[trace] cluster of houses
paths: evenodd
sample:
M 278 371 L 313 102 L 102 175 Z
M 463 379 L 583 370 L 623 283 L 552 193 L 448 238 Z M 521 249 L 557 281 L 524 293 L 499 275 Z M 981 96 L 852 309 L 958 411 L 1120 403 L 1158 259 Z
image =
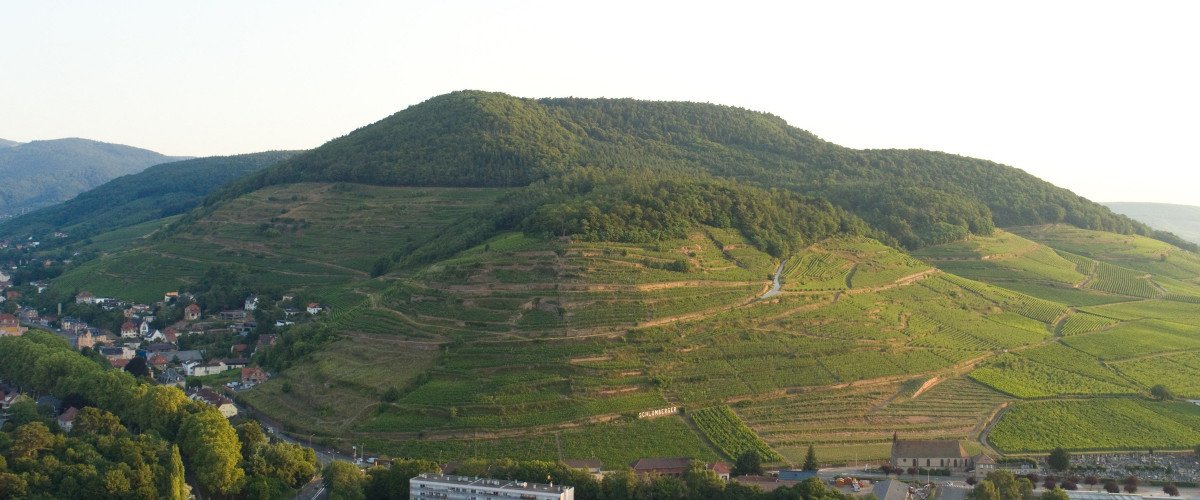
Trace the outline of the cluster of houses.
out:
M 87 291 L 81 291 L 75 295 L 75 302 L 123 312 L 125 320 L 116 333 L 90 325 L 77 318 L 62 315 L 60 306 L 58 315 L 40 315 L 37 310 L 29 307 L 20 307 L 16 314 L 0 314 L 0 336 L 25 334 L 29 326 L 37 326 L 54 332 L 68 340 L 75 349 L 93 348 L 115 368 L 124 368 L 136 359 L 144 361 L 157 383 L 185 388 L 186 377 L 198 377 L 240 370 L 240 376 L 221 389 L 247 389 L 267 381 L 270 377 L 260 367 L 250 366 L 250 355 L 262 349 L 275 345 L 278 340 L 277 335 L 261 334 L 254 343 L 236 343 L 226 352 L 216 353 L 180 348 L 180 339 L 185 336 L 230 333 L 246 336 L 256 329 L 253 312 L 258 309 L 260 299 L 253 295 L 246 298 L 243 309 L 225 310 L 207 318 L 189 293 L 167 292 L 162 301 L 153 306 L 100 297 Z M 211 389 L 187 390 L 189 398 L 213 405 L 229 418 L 237 414 L 236 406 L 228 398 Z M 156 307 L 189 303 L 183 310 L 183 319 L 177 323 L 160 329 L 153 327 Z M 280 327 L 293 324 L 293 316 L 320 314 L 323 308 L 319 303 L 310 303 L 303 309 L 284 307 L 285 318 L 275 324 Z M 287 305 L 295 299 L 285 295 L 281 305 Z M 0 274 L 1 283 L 7 282 L 8 276 Z
M 5 336 L 19 336 L 26 332 L 27 328 L 23 327 L 17 317 L 11 314 L 4 313 L 0 313 L 0 337 Z
M 37 399 L 35 403 L 38 407 L 46 408 L 54 415 L 59 426 L 64 432 L 70 432 L 73 427 L 74 421 L 78 414 L 79 409 L 73 406 L 69 407 L 64 410 L 62 402 L 55 397 L 47 395 Z M 21 394 L 18 390 L 0 382 L 0 425 L 7 420 L 11 406 Z
M 7 301 L 19 299 L 22 296 L 20 292 L 12 289 L 12 277 L 2 271 L 0 271 L 0 305 Z M 39 288 L 39 290 L 44 290 L 44 288 Z

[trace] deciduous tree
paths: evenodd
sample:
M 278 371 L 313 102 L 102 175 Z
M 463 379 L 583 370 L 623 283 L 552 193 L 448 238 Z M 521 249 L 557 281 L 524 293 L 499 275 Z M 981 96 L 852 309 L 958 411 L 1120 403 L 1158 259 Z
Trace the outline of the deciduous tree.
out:
M 326 467 L 322 473 L 324 484 L 331 500 L 361 500 L 365 498 L 363 490 L 363 480 L 362 473 L 356 465 L 343 461 L 334 461 Z
M 1047 459 L 1047 463 L 1050 468 L 1056 471 L 1064 471 L 1068 469 L 1070 465 L 1070 454 L 1063 448 L 1059 447 L 1052 450 Z
M 1041 500 L 1069 500 L 1069 495 L 1062 489 L 1056 488 L 1045 492 L 1040 496 Z

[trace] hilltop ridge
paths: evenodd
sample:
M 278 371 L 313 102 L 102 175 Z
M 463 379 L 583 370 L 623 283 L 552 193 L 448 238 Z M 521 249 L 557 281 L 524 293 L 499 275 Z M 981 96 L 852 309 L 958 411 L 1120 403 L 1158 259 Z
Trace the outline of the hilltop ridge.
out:
M 530 99 L 489 92 L 461 91 L 431 98 L 236 183 L 214 195 L 225 200 L 265 186 L 298 182 L 344 182 L 404 186 L 517 187 L 559 176 L 582 167 L 616 170 L 645 169 L 655 173 L 704 174 L 737 180 L 765 188 L 785 188 L 827 200 L 862 217 L 903 247 L 914 248 L 957 240 L 969 234 L 988 234 L 993 226 L 1013 226 L 1065 222 L 1082 228 L 1152 236 L 1179 245 L 1191 245 L 1178 238 L 1151 228 L 1015 168 L 973 158 L 921 150 L 854 150 L 824 141 L 813 134 L 791 126 L 775 115 L 726 106 L 684 102 L 568 98 Z

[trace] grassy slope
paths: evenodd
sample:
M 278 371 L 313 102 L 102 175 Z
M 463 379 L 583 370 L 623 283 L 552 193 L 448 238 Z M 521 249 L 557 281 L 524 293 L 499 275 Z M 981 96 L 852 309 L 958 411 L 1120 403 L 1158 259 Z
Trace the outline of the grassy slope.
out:
M 397 455 L 562 457 L 595 456 L 616 464 L 638 455 L 720 456 L 683 416 L 648 423 L 630 418 L 639 411 L 679 404 L 691 409 L 726 404 L 785 461 L 797 462 L 811 443 L 829 460 L 882 459 L 893 430 L 908 437 L 975 438 L 998 406 L 1016 397 L 1143 393 L 1156 373 L 1138 358 L 1102 360 L 1072 346 L 1104 349 L 1102 339 L 1154 325 L 1155 318 L 1196 316 L 1192 303 L 1132 297 L 1080 287 L 1095 270 L 1076 254 L 1037 244 L 1012 233 L 927 250 L 922 259 L 978 280 L 947 274 L 866 238 L 822 240 L 786 260 L 783 294 L 766 301 L 755 300 L 778 263 L 726 229 L 698 228 L 687 238 L 647 245 L 546 241 L 506 232 L 439 262 L 376 279 L 367 277 L 372 261 L 383 251 L 417 248 L 502 192 L 489 189 L 393 188 L 320 184 L 269 187 L 233 201 L 169 240 L 150 242 L 85 265 L 55 284 L 99 290 L 101 294 L 155 296 L 216 263 L 245 263 L 261 283 L 308 289 L 332 307 L 329 320 L 346 337 L 275 380 L 243 395 L 250 404 L 301 433 L 317 433 L 326 439 L 369 442 L 372 448 Z M 1069 248 L 1130 270 L 1154 265 L 1152 255 L 1126 252 L 1111 256 L 1080 243 Z M 1169 361 L 1198 369 L 1185 330 Z M 1004 288 L 1032 282 L 1045 283 L 1045 301 Z M 1187 395 L 1196 389 L 1187 377 L 1176 377 L 1176 390 Z M 391 386 L 402 390 L 401 399 L 385 404 L 380 397 Z M 657 268 L 681 258 L 690 262 L 686 272 Z M 1187 293 L 1191 278 L 1177 271 L 1172 285 Z M 1023 273 L 1021 282 L 1008 281 L 1001 268 Z M 937 383 L 913 398 L 914 389 L 932 378 Z M 989 379 L 996 366 L 1021 367 Z M 131 284 L 130 288 L 103 289 L 108 282 Z M 613 436 L 625 436 L 627 446 L 612 446 Z M 1150 346 L 1138 355 L 1158 355 Z
M 1148 439 L 1139 426 L 1168 429 L 1188 419 L 1170 408 L 1141 399 L 1150 386 L 1161 383 L 1183 396 L 1200 394 L 1195 375 L 1200 374 L 1200 330 L 1193 326 L 1200 317 L 1197 283 L 1200 279 L 1200 261 L 1197 256 L 1156 240 L 1091 231 L 1058 225 L 1015 228 L 1009 233 L 926 249 L 918 253 L 924 260 L 959 274 L 1074 306 L 1056 323 L 1053 343 L 1034 348 L 1020 349 L 982 364 L 970 377 L 1009 395 L 1042 401 L 1017 404 L 1002 418 L 991 435 L 992 444 L 1005 451 L 1042 451 L 1061 445 L 1076 449 L 1111 449 L 1143 446 L 1187 448 L 1193 436 L 1177 432 L 1164 439 Z M 1084 395 L 1119 397 L 1081 400 L 1061 399 Z

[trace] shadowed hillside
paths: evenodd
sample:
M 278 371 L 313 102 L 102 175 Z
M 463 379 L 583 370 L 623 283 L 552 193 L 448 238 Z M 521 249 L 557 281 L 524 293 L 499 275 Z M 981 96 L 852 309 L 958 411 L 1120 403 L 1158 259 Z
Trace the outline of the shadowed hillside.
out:
M 273 152 L 195 159 L 157 165 L 135 174 L 120 177 L 79 195 L 65 202 L 38 210 L 0 224 L 0 237 L 42 237 L 53 230 L 69 233 L 68 241 L 77 241 L 98 233 L 183 213 L 199 205 L 207 194 L 233 180 L 295 155 L 295 152 Z
M 165 156 L 155 152 L 133 147 L 72 138 L 33 142 L 0 148 L 0 176 L 4 181 L 0 186 L 0 214 L 15 214 L 61 202 L 119 176 L 139 172 L 149 166 L 174 160 L 179 158 Z

